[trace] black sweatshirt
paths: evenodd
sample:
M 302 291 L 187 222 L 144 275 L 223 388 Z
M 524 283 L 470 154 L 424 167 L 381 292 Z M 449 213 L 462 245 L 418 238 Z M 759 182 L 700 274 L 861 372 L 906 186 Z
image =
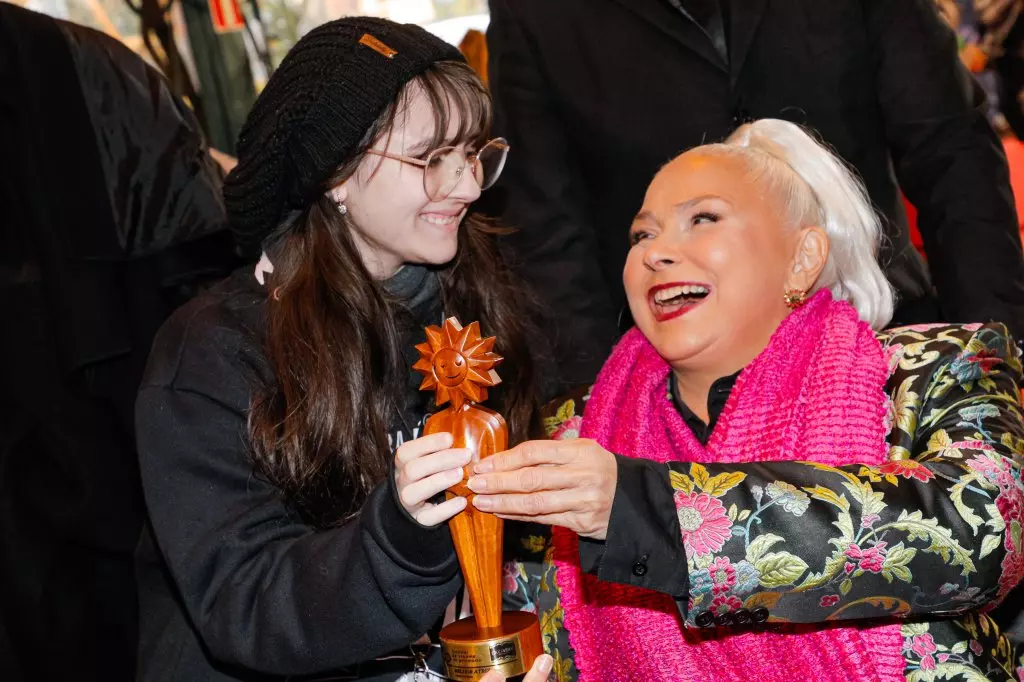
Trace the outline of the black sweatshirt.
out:
M 460 589 L 461 579 L 447 524 L 430 530 L 415 523 L 396 502 L 392 484 L 378 485 L 354 521 L 322 531 L 305 524 L 283 500 L 281 491 L 255 472 L 245 432 L 254 372 L 266 367 L 262 349 L 267 298 L 247 268 L 175 313 L 157 336 L 135 410 L 140 462 L 151 528 L 142 538 L 138 554 L 141 623 L 139 679 L 199 682 L 210 680 L 260 680 L 286 676 L 317 675 L 347 667 L 359 679 L 395 680 L 402 670 L 386 670 L 371 659 L 408 646 L 431 628 Z M 437 324 L 442 313 L 436 275 L 418 268 L 431 280 L 415 284 L 414 291 L 434 290 L 428 301 L 416 300 L 416 321 Z M 402 425 L 420 421 L 425 402 L 410 393 L 406 413 L 393 430 L 414 438 Z M 410 329 L 410 346 L 422 336 L 421 329 Z

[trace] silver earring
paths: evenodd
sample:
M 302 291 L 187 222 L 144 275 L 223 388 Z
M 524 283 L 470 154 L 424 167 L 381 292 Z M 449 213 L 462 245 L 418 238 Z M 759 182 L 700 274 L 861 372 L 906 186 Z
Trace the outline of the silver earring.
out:
M 337 204 L 338 210 L 341 215 L 345 215 L 348 213 L 348 209 L 346 205 L 342 202 L 338 202 Z

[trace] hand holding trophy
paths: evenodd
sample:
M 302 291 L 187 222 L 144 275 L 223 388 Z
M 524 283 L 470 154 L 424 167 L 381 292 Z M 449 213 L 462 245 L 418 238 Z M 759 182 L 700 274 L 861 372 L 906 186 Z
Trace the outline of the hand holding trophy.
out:
M 493 669 L 512 680 L 519 679 L 529 671 L 535 659 L 544 653 L 537 616 L 528 612 L 501 612 L 501 593 L 503 521 L 495 516 L 475 509 L 470 502 L 465 510 L 448 521 L 468 592 L 474 615 L 449 624 L 440 633 L 448 677 L 459 682 L 476 682 Z M 448 431 L 454 437 L 453 447 L 470 449 L 474 456 L 462 481 L 449 490 L 448 496 L 470 497 L 472 493 L 466 486 L 469 468 L 476 461 L 507 449 L 507 425 L 499 414 L 478 404 L 487 398 L 487 388 L 501 382 L 494 369 L 503 359 L 492 351 L 496 338 L 482 338 L 477 321 L 463 328 L 455 318 L 448 318 L 442 327 L 431 326 L 426 329 L 427 342 L 416 346 L 422 358 L 412 367 L 425 375 L 420 390 L 435 390 L 437 405 L 452 403 L 448 408 L 431 416 L 426 423 L 424 435 Z

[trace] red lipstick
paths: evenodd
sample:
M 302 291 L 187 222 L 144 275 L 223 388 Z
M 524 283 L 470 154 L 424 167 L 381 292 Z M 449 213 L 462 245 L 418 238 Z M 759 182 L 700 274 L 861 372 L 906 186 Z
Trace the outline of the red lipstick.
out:
M 700 305 L 711 292 L 711 288 L 706 284 L 695 282 L 672 282 L 652 287 L 648 293 L 648 302 L 653 315 L 658 322 L 664 322 L 680 316 Z M 667 298 L 657 295 L 667 290 L 679 290 Z

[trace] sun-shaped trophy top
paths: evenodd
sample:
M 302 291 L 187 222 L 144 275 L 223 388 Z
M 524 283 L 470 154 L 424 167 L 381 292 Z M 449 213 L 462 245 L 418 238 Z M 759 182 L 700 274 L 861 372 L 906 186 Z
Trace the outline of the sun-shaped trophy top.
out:
M 503 358 L 492 351 L 496 337 L 481 338 L 479 323 L 474 322 L 464 328 L 455 317 L 445 320 L 443 327 L 433 326 L 426 327 L 427 342 L 416 345 L 421 357 L 412 367 L 425 375 L 420 390 L 436 390 L 436 405 L 442 405 L 450 400 L 454 408 L 459 409 L 465 402 L 480 403 L 487 399 L 487 388 L 499 384 L 500 379 L 494 368 L 502 362 Z

